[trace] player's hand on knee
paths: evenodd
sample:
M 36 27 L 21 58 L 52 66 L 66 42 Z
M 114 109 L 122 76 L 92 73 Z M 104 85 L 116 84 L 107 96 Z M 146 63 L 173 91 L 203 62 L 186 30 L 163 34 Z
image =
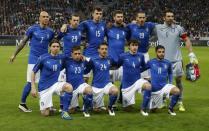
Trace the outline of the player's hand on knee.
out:
M 198 61 L 196 56 L 192 51 L 190 54 L 189 52 L 190 62 L 190 63 L 194 64 L 198 64 Z
M 67 24 L 63 24 L 60 30 L 62 33 L 66 32 L 67 30 Z
M 37 97 L 37 93 L 36 89 L 32 87 L 31 92 L 32 97 L 36 98 Z

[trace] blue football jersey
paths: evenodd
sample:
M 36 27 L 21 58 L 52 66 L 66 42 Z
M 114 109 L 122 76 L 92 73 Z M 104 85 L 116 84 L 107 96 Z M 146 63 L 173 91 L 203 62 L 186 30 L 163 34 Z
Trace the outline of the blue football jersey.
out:
M 114 59 L 114 61 L 118 61 L 120 54 L 124 53 L 126 40 L 127 35 L 126 28 L 122 26 L 120 27 L 118 27 L 114 25 L 110 28 L 108 28 L 106 33 L 107 35 L 108 49 L 108 53 L 110 57 Z
M 127 26 L 128 34 L 129 34 L 128 39 L 134 39 L 139 41 L 140 43 L 140 45 L 138 51 L 139 52 L 143 53 L 147 53 L 149 48 L 149 40 L 153 30 L 155 26 L 155 23 L 149 22 L 145 22 L 144 26 L 140 26 L 137 24 L 130 24 Z
M 169 61 L 165 59 L 161 60 L 159 60 L 155 58 L 153 59 L 149 61 L 148 60 L 147 66 L 150 70 L 151 74 L 151 80 L 152 90 L 153 92 L 161 90 L 167 83 L 172 83 L 172 65 L 170 61 L 169 63 Z
M 66 70 L 66 81 L 70 83 L 73 87 L 74 90 L 76 90 L 79 86 L 80 85 L 84 83 L 85 82 L 83 78 L 83 76 L 85 69 L 85 65 L 83 61 L 76 61 L 71 58 L 67 57 L 64 61 L 64 67 Z
M 84 55 L 88 57 L 93 57 L 98 56 L 98 52 L 97 50 L 99 45 L 103 42 L 104 42 L 105 32 L 106 27 L 106 23 L 103 21 L 102 21 L 98 23 L 96 23 L 92 20 L 88 20 L 81 22 L 79 26 L 82 30 L 82 31 L 86 33 L 87 45 L 85 49 L 84 50 Z
M 30 39 L 30 51 L 28 63 L 31 64 L 35 64 L 37 61 L 39 56 L 40 56 L 48 52 L 48 46 L 50 42 L 53 38 L 54 37 L 54 33 L 52 29 L 48 27 L 44 28 L 41 28 L 39 24 L 35 24 L 28 28 L 28 30 L 26 32 L 26 37 L 27 35 Z
M 40 71 L 40 79 L 38 84 L 38 88 L 39 92 L 51 87 L 54 84 L 58 81 L 58 79 L 60 72 L 63 68 L 63 55 L 51 56 L 53 55 L 46 53 L 48 54 L 41 55 L 38 59 L 38 60 L 33 69 L 33 72 L 37 73 L 39 69 Z
M 98 56 L 94 58 L 91 58 L 87 65 L 87 70 L 91 70 L 92 68 L 93 72 L 93 76 L 92 85 L 94 87 L 100 88 L 104 88 L 110 81 L 110 76 L 109 71 L 112 63 L 112 59 L 108 58 L 101 58 Z
M 145 62 L 143 54 L 139 53 L 135 54 L 131 54 L 130 52 L 127 52 L 122 54 L 121 53 L 118 64 L 119 66 L 123 66 L 123 71 L 122 84 L 123 82 L 122 87 L 123 89 L 127 88 L 134 84 L 137 80 L 141 78 L 140 72 L 141 74 L 141 68 L 145 68 Z
M 76 45 L 80 45 L 81 44 L 82 36 L 82 31 L 78 28 L 72 28 L 69 26 L 68 25 L 67 30 L 65 33 L 60 32 L 58 35 L 58 39 L 64 38 L 63 39 L 64 46 L 63 48 L 63 52 L 66 56 L 70 56 L 71 55 L 72 47 Z

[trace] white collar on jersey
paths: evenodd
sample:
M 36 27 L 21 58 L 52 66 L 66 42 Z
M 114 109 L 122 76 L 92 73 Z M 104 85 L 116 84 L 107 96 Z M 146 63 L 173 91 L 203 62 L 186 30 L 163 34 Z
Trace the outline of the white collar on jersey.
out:
M 176 24 L 171 24 L 173 25 L 169 26 L 164 22 L 164 24 L 163 24 L 165 27 L 174 28 L 176 27 Z

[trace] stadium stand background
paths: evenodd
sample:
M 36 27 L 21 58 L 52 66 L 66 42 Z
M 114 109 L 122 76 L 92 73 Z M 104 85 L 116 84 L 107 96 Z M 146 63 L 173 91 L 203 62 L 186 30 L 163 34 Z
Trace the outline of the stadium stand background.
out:
M 69 17 L 73 12 L 77 12 L 81 16 L 82 20 L 84 20 L 91 17 L 90 13 L 95 5 L 101 6 L 104 10 L 104 19 L 110 21 L 112 20 L 112 12 L 116 9 L 120 9 L 124 11 L 125 15 L 125 22 L 127 23 L 133 20 L 137 11 L 145 11 L 148 17 L 148 21 L 158 22 L 162 23 L 162 13 L 165 8 L 169 8 L 173 9 L 175 13 L 176 21 L 183 25 L 189 33 L 190 37 L 194 39 L 198 39 L 201 37 L 209 37 L 209 4 L 208 0 L 171 0 L 60 0 L 62 1 L 56 0 L 0 0 L 0 35 L 16 35 L 20 36 L 24 34 L 26 29 L 31 25 L 38 22 L 38 16 L 40 11 L 44 10 L 48 11 L 51 16 L 50 26 L 56 31 L 58 31 L 62 24 L 67 22 Z

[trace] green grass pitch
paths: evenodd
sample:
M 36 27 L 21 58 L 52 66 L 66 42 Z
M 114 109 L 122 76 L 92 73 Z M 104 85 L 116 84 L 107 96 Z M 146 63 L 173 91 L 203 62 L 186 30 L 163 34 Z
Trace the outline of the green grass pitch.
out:
M 39 111 L 38 98 L 35 99 L 30 96 L 27 98 L 28 106 L 34 111 L 31 113 L 24 113 L 19 111 L 17 107 L 20 101 L 21 92 L 26 81 L 26 70 L 27 64 L 28 48 L 24 48 L 22 52 L 17 56 L 17 58 L 13 64 L 9 64 L 9 58 L 15 49 L 15 47 L 6 47 L 0 46 L 0 107 L 0 130 L 5 131 L 11 130 L 15 131 L 20 130 L 30 131 L 32 130 L 36 131 L 45 130 L 62 130 L 75 131 L 73 130 L 83 131 L 87 130 L 94 131 L 98 131 L 102 130 L 109 131 L 113 130 L 116 131 L 128 130 L 132 131 L 153 130 L 153 131 L 160 130 L 189 130 L 187 131 L 196 130 L 202 131 L 209 130 L 209 86 L 208 82 L 209 70 L 209 63 L 208 59 L 209 53 L 209 48 L 205 47 L 194 47 L 194 51 L 199 59 L 199 63 L 201 71 L 201 77 L 198 81 L 194 82 L 189 82 L 184 79 L 183 83 L 184 87 L 184 103 L 186 108 L 186 112 L 180 112 L 176 110 L 177 116 L 175 117 L 169 116 L 167 113 L 167 109 L 162 109 L 157 113 L 153 113 L 146 117 L 141 116 L 138 109 L 141 102 L 141 95 L 137 94 L 137 100 L 134 112 L 127 112 L 120 110 L 116 112 L 116 117 L 110 117 L 106 112 L 96 113 L 92 113 L 90 118 L 84 118 L 81 113 L 72 114 L 74 120 L 70 121 L 66 121 L 61 119 L 59 113 L 49 117 L 42 117 Z M 184 58 L 184 64 L 188 63 L 188 54 L 187 50 L 183 47 L 182 51 Z M 57 96 L 52 97 L 54 101 L 54 105 L 58 110 L 59 104 L 59 100 Z M 153 59 L 154 53 L 153 47 L 150 51 L 151 56 Z

